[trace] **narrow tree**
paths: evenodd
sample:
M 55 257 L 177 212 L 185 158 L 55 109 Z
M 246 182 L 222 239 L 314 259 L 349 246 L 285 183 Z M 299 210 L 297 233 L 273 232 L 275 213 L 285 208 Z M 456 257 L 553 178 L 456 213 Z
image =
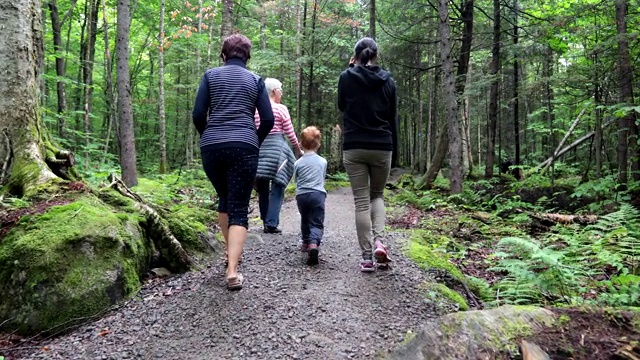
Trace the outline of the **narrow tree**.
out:
M 159 44 L 158 51 L 159 49 L 158 60 L 159 92 L 158 96 L 159 110 L 160 142 L 160 160 L 159 173 L 164 175 L 167 171 L 166 137 L 165 97 L 164 80 L 164 31 L 165 9 L 165 0 L 161 0 L 160 7 L 159 32 Z
M 452 39 L 449 21 L 448 0 L 439 0 L 438 7 L 439 26 L 441 38 L 440 47 L 444 85 L 446 115 L 448 130 L 450 163 L 450 185 L 451 193 L 458 193 L 462 192 L 462 146 L 460 130 L 460 125 L 458 119 L 458 106 L 456 96 L 456 81 L 453 68 L 452 49 Z
M 110 49 L 110 44 L 108 28 L 107 9 L 106 0 L 102 0 L 103 23 L 104 41 L 104 55 L 105 59 L 104 66 L 104 77 L 106 80 L 105 96 L 107 105 L 107 118 L 108 116 L 106 131 L 103 161 L 105 161 L 109 150 L 109 145 L 111 137 L 111 132 L 113 128 L 117 123 L 116 118 L 117 111 L 116 106 L 115 94 L 112 77 L 112 59 Z
M 376 38 L 376 9 L 375 0 L 370 0 L 369 9 L 369 36 L 375 40 Z
M 69 9 L 65 14 L 61 20 L 58 7 L 56 0 L 50 0 L 47 4 L 50 14 L 53 37 L 53 42 L 55 54 L 56 80 L 57 104 L 57 124 L 58 136 L 62 138 L 65 136 L 65 123 L 66 101 L 66 96 L 64 79 L 66 75 L 66 63 L 62 51 L 63 46 L 62 39 L 62 27 L 71 16 L 75 7 L 77 0 L 73 0 Z
M 234 0 L 223 0 L 222 3 L 223 3 L 222 24 L 221 30 L 223 38 L 233 33 L 233 20 Z
M 123 182 L 130 187 L 135 186 L 137 182 L 136 148 L 135 143 L 133 116 L 132 110 L 129 65 L 129 37 L 131 20 L 130 15 L 130 0 L 119 0 L 117 10 L 117 37 L 116 41 L 117 63 L 117 76 L 118 106 L 120 117 L 119 135 L 120 141 L 120 160 Z
M 633 73 L 629 51 L 629 44 L 627 34 L 627 24 L 626 20 L 627 4 L 626 0 L 616 0 L 616 18 L 618 38 L 619 76 L 620 102 L 629 105 L 633 104 L 633 90 L 632 85 Z M 619 120 L 617 159 L 619 168 L 618 181 L 621 185 L 626 186 L 628 179 L 628 171 L 629 147 L 636 147 L 635 143 L 629 141 L 629 136 L 634 135 L 635 121 L 635 116 L 633 112 L 630 112 Z M 633 173 L 634 177 L 640 175 Z M 639 160 L 633 159 L 634 163 Z
M 89 155 L 88 150 L 90 146 L 90 136 L 91 130 L 90 121 L 90 117 L 92 106 L 93 84 L 93 65 L 95 57 L 95 48 L 97 28 L 98 2 L 99 0 L 94 1 L 90 0 L 88 5 L 89 7 L 89 23 L 87 29 L 87 43 L 83 68 L 84 106 L 84 120 L 85 152 L 84 150 L 85 171 L 88 171 L 89 167 Z
M 487 138 L 487 147 L 486 158 L 485 177 L 489 178 L 493 177 L 493 173 L 495 154 L 495 146 L 498 118 L 498 90 L 499 80 L 498 75 L 500 71 L 500 62 L 501 32 L 500 27 L 501 17 L 500 0 L 493 0 L 493 40 L 492 49 L 491 72 L 491 82 L 489 106 L 489 122 Z
M 515 165 L 521 165 L 520 154 L 520 140 L 519 117 L 519 107 L 520 103 L 519 94 L 519 66 L 518 42 L 519 38 L 518 31 L 519 31 L 518 24 L 518 3 L 517 0 L 514 3 L 514 13 L 513 36 L 514 53 L 513 66 L 513 118 L 514 132 L 515 154 Z

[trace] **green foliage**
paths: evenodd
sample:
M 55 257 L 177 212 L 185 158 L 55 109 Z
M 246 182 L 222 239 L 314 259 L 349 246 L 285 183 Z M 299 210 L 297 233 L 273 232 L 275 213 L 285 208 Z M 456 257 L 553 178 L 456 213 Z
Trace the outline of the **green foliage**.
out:
M 552 303 L 579 304 L 586 301 L 615 306 L 639 306 L 640 288 L 637 281 L 640 270 L 640 211 L 624 203 L 619 210 L 602 217 L 594 224 L 581 229 L 571 228 L 559 228 L 557 233 L 550 234 L 540 241 L 517 237 L 504 238 L 498 244 L 498 249 L 495 255 L 499 262 L 490 270 L 506 274 L 495 286 L 498 296 L 497 302 L 524 304 L 543 304 Z M 594 292 L 599 295 L 594 301 L 592 296 Z
M 390 200 L 391 203 L 402 205 L 411 205 L 422 210 L 432 210 L 448 206 L 447 203 L 437 191 L 433 190 L 422 191 L 410 189 L 404 189 L 393 196 Z

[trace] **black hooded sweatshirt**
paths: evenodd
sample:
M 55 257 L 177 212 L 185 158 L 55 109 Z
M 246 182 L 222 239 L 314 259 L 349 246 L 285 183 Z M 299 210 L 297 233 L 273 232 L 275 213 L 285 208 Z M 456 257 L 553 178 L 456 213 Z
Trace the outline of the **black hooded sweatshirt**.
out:
M 339 78 L 338 87 L 338 108 L 343 114 L 343 150 L 358 149 L 387 150 L 397 154 L 397 100 L 395 83 L 390 73 L 378 66 L 363 66 L 357 65 L 342 72 Z

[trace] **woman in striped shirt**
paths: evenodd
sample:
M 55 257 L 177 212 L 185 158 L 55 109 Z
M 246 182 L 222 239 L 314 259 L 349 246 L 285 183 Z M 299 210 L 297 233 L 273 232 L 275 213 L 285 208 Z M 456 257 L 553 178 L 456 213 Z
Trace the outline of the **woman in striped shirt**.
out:
M 199 87 L 192 115 L 194 124 L 200 134 L 200 145 L 204 170 L 218 194 L 218 219 L 228 252 L 227 277 L 227 287 L 231 290 L 242 289 L 244 278 L 236 269 L 243 250 L 248 228 L 248 208 L 254 179 L 258 163 L 260 145 L 269 133 L 273 125 L 273 117 L 270 104 L 263 80 L 257 75 L 246 69 L 246 63 L 250 57 L 251 42 L 241 34 L 232 34 L 223 41 L 221 55 L 224 65 L 206 71 Z M 263 120 L 256 130 L 253 116 L 256 108 Z
M 270 99 L 274 120 L 274 126 L 260 148 L 260 154 L 256 179 L 256 189 L 259 195 L 259 207 L 265 233 L 281 233 L 279 227 L 279 214 L 283 203 L 285 190 L 292 177 L 295 160 L 291 148 L 286 144 L 285 135 L 299 158 L 302 154 L 287 107 L 281 103 L 282 93 L 282 83 L 275 78 L 267 78 L 264 83 Z M 256 127 L 261 125 L 260 114 L 256 111 L 255 116 Z

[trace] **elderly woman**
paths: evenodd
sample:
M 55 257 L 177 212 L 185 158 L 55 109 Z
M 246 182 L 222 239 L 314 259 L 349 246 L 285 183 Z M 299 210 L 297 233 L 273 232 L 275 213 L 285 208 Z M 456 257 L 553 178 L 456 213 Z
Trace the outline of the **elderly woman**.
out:
M 228 262 L 226 274 L 228 290 L 238 290 L 242 288 L 244 279 L 237 269 L 246 238 L 248 225 L 248 209 L 254 178 L 257 170 L 260 145 L 272 129 L 274 120 L 265 84 L 261 77 L 247 70 L 246 63 L 250 57 L 251 43 L 244 35 L 234 34 L 224 39 L 220 55 L 224 63 L 223 66 L 207 70 L 202 79 L 197 95 L 192 115 L 194 124 L 200 134 L 200 145 L 204 170 L 215 189 L 219 198 L 218 209 L 219 224 L 224 237 L 228 253 Z M 262 121 L 257 129 L 254 123 L 254 114 L 257 109 Z
M 274 125 L 270 133 L 261 146 L 256 181 L 256 189 L 259 195 L 259 201 L 260 215 L 263 222 L 263 232 L 275 234 L 282 232 L 278 227 L 279 223 L 279 214 L 283 203 L 285 190 L 292 177 L 295 158 L 290 147 L 286 144 L 285 134 L 298 157 L 302 154 L 287 107 L 281 103 L 282 93 L 282 83 L 275 78 L 266 78 L 265 84 L 270 100 L 274 118 Z M 255 113 L 255 121 L 257 126 L 261 125 L 261 114 Z

